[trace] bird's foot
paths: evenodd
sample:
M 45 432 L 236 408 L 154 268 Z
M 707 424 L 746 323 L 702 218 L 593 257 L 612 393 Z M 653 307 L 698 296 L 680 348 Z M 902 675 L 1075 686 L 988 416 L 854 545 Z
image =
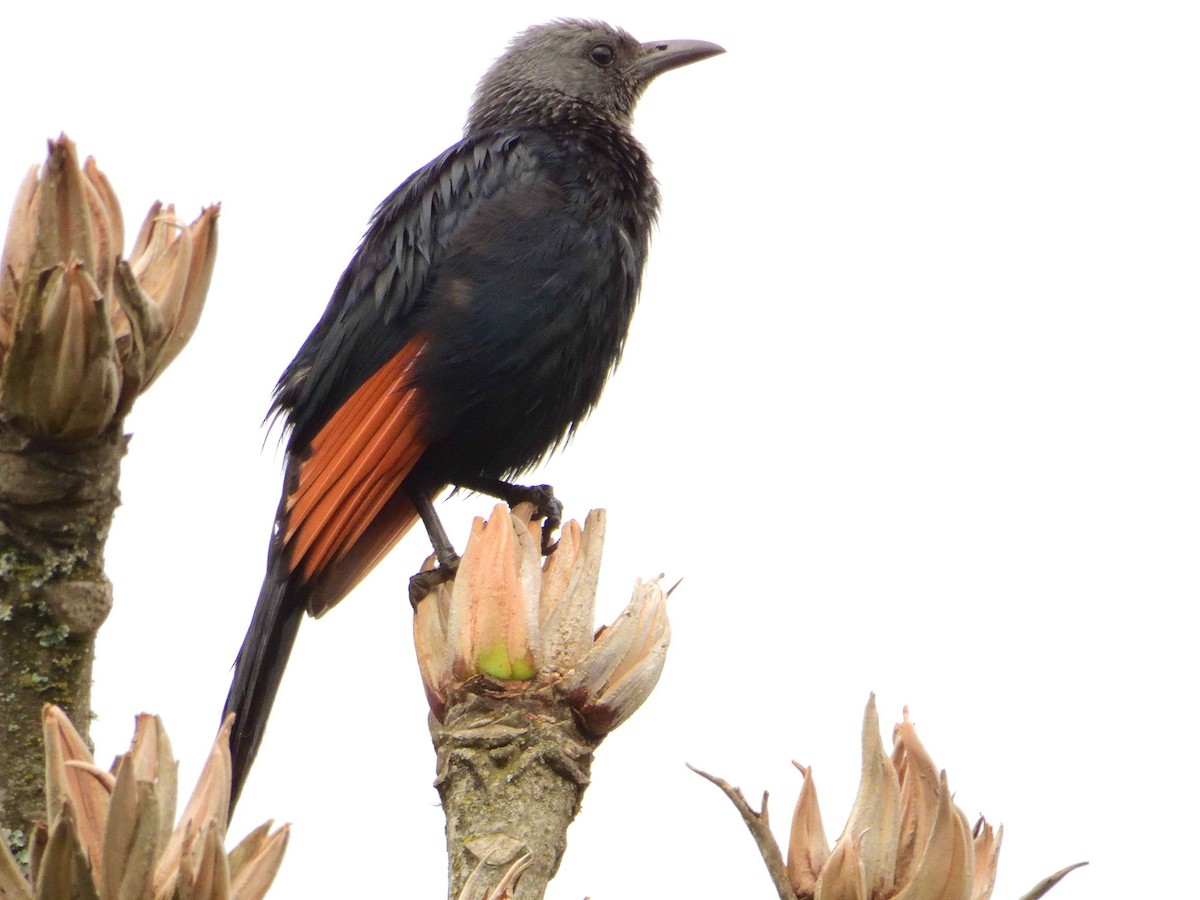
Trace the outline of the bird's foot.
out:
M 543 555 L 549 555 L 558 545 L 553 536 L 562 523 L 563 504 L 555 496 L 553 486 L 546 484 L 531 486 L 518 485 L 497 479 L 480 477 L 456 482 L 459 487 L 480 492 L 501 499 L 511 507 L 523 502 L 531 503 L 536 509 L 534 517 L 544 519 L 542 531 L 541 548 Z
M 533 486 L 509 485 L 512 494 L 504 499 L 512 506 L 520 502 L 528 502 L 534 505 L 536 509 L 535 518 L 544 518 L 541 540 L 541 553 L 547 556 L 557 548 L 557 541 L 553 536 L 562 524 L 563 504 L 556 498 L 552 485 L 544 484 Z
M 455 554 L 452 560 L 441 562 L 437 567 L 424 570 L 412 576 L 409 583 L 409 601 L 415 612 L 419 603 L 437 586 L 453 579 L 456 575 L 460 560 L 459 556 Z

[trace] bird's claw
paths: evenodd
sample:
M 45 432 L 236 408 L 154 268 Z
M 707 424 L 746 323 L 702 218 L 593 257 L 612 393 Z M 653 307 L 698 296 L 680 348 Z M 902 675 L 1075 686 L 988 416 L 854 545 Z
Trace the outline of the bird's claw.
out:
M 521 499 L 534 504 L 536 508 L 536 517 L 544 519 L 541 540 L 541 553 L 546 556 L 550 555 L 558 545 L 553 536 L 562 524 L 563 504 L 555 495 L 552 485 L 543 484 L 523 488 L 524 495 Z
M 533 518 L 544 519 L 542 531 L 541 549 L 542 555 L 549 555 L 558 545 L 553 536 L 562 524 L 563 504 L 555 496 L 553 486 L 546 484 L 528 486 L 514 484 L 499 480 L 480 478 L 454 482 L 457 486 L 484 493 L 502 500 L 512 508 L 521 503 L 529 503 L 535 507 Z
M 456 575 L 460 558 L 456 556 L 450 565 L 439 565 L 434 568 L 422 571 L 412 576 L 409 582 L 409 598 L 411 606 L 415 611 L 419 603 L 437 586 L 453 579 Z

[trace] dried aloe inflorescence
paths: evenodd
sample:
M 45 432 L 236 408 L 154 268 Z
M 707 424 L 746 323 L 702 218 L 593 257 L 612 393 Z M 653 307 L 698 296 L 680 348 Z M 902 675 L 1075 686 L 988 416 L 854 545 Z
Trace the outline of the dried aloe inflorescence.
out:
M 160 719 L 146 714 L 138 716 L 130 751 L 118 757 L 110 772 L 97 767 L 81 736 L 59 708 L 47 705 L 43 715 L 46 762 L 47 823 L 40 824 L 32 850 L 28 876 L 23 876 L 7 848 L 0 842 L 0 896 L 20 900 L 116 900 L 129 897 L 162 900 L 257 900 L 265 895 L 278 870 L 288 840 L 288 825 L 271 832 L 270 821 L 254 830 L 229 855 L 223 850 L 230 791 L 229 722 L 221 729 L 190 800 L 174 829 L 177 765 Z
M 556 551 L 543 559 L 532 506 L 523 503 L 511 511 L 499 504 L 486 522 L 477 518 L 455 578 L 434 588 L 418 605 L 414 625 L 418 662 L 431 709 L 430 728 L 438 754 L 438 786 L 446 816 L 452 895 L 541 897 L 565 850 L 565 831 L 577 813 L 595 748 L 648 698 L 662 671 L 670 638 L 665 595 L 657 580 L 635 583 L 632 600 L 615 622 L 596 631 L 593 620 L 605 523 L 603 510 L 591 511 L 582 527 L 575 521 L 564 524 Z M 523 859 L 521 882 L 515 887 L 514 866 Z
M 176 217 L 173 206 L 154 203 L 141 227 L 128 260 L 123 259 L 124 227 L 121 210 L 111 185 L 91 157 L 80 167 L 74 144 L 64 136 L 50 143 L 46 164 L 31 169 L 18 190 L 0 263 L 0 411 L 34 437 L 75 440 L 96 436 L 127 413 L 135 400 L 178 354 L 196 328 L 215 264 L 218 206 L 209 206 L 188 226 Z
M 880 735 L 874 696 L 870 697 L 863 720 L 861 777 L 856 799 L 843 831 L 831 848 L 826 837 L 811 768 L 796 764 L 805 779 L 792 818 L 786 863 L 768 826 L 766 793 L 761 811 L 752 810 L 740 791 L 720 778 L 695 770 L 722 789 L 738 809 L 756 841 L 779 894 L 785 900 L 990 900 L 995 882 L 1003 827 L 995 829 L 981 816 L 972 828 L 963 812 L 954 804 L 945 771 L 938 770 L 917 735 L 905 709 L 903 721 L 894 727 L 892 753 L 886 753 Z M 1023 896 L 1020 900 L 1037 900 L 1080 863 L 1056 873 Z

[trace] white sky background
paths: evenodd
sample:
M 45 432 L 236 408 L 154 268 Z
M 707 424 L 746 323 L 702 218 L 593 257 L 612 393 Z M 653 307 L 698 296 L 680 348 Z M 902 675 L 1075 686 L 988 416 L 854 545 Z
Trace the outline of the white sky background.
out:
M 552 897 L 773 896 L 752 842 L 729 802 L 684 768 L 685 759 L 772 799 L 781 841 L 801 779 L 788 760 L 813 765 L 831 838 L 839 832 L 856 790 L 861 709 L 873 689 L 886 729 L 906 705 L 965 811 L 1006 825 L 997 898 L 1014 898 L 1061 865 L 1088 859 L 1051 897 L 1176 896 L 1196 848 L 1195 712 L 1200 463 L 1200 13 L 1193 4 L 1084 2 L 767 4 L 599 3 L 386 4 L 345 1 L 320 6 L 231 4 L 5 4 L 0 12 L 0 195 L 9 196 L 60 129 L 98 159 L 122 200 L 130 236 L 153 199 L 173 200 L 190 219 L 205 202 L 223 201 L 221 249 L 204 319 L 190 347 L 137 407 L 108 556 L 117 605 L 98 642 L 94 734 L 102 760 L 126 748 L 138 710 L 162 714 L 190 785 L 206 753 L 255 596 L 279 486 L 279 458 L 259 427 L 274 381 L 317 318 L 379 199 L 458 136 L 474 82 L 517 30 L 562 14 L 605 18 L 646 39 L 697 37 L 723 43 L 729 54 L 664 76 L 643 99 L 635 126 L 663 184 L 664 208 L 624 364 L 574 445 L 526 480 L 553 482 L 572 515 L 610 510 L 601 615 L 614 616 L 637 575 L 687 579 L 670 603 L 675 642 L 660 687 L 642 710 L 603 746 Z M 440 896 L 444 888 L 443 837 L 422 693 L 411 647 L 406 581 L 428 549 L 419 528 L 341 608 L 303 629 L 232 838 L 270 817 L 295 823 L 275 897 Z M 456 540 L 492 502 L 477 496 L 441 504 Z

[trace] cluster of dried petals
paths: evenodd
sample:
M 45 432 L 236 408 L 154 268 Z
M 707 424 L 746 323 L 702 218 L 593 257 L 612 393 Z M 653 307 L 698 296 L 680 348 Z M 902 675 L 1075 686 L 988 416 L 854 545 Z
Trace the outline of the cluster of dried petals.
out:
M 178 354 L 196 328 L 215 262 L 217 206 L 208 206 L 190 226 L 178 220 L 172 207 L 155 202 L 143 223 L 128 263 L 121 258 L 125 226 L 113 188 L 91 158 L 80 167 L 73 143 L 64 136 L 50 143 L 46 164 L 31 169 L 16 196 L 0 263 L 0 411 L 38 437 L 80 439 L 96 435 L 127 413 L 135 399 Z
M 661 674 L 670 637 L 665 595 L 656 581 L 636 584 L 633 598 L 617 621 L 595 633 L 593 619 L 605 524 L 604 510 L 592 510 L 582 528 L 575 520 L 564 524 L 556 552 L 542 559 L 538 525 L 531 520 L 533 508 L 523 503 L 511 511 L 499 503 L 488 520 L 476 519 L 455 579 L 437 586 L 418 606 L 413 626 L 418 660 L 431 709 L 440 719 L 458 689 L 477 677 L 504 683 L 509 690 L 534 690 L 550 686 L 578 712 L 583 722 L 597 735 L 606 734 L 627 719 L 649 695 Z
M 939 772 L 918 738 L 908 717 L 894 729 L 892 754 L 884 752 L 873 695 L 864 715 L 862 738 L 862 769 L 858 793 L 850 817 L 831 851 L 826 839 L 810 769 L 800 767 L 805 779 L 793 816 L 787 863 L 788 878 L 797 897 L 823 900 L 988 900 L 994 884 L 1003 829 L 995 831 L 982 817 L 972 830 L 963 812 L 954 805 L 944 770 Z
M 229 808 L 231 763 L 228 745 L 231 717 L 220 732 L 182 817 L 173 829 L 178 771 L 165 730 L 157 716 L 139 715 L 130 751 L 117 758 L 110 772 L 97 767 L 82 738 L 59 708 L 47 705 L 43 717 L 45 743 L 48 826 L 40 826 L 32 846 L 28 879 L 22 875 L 6 846 L 0 842 L 0 897 L 44 900 L 142 898 L 165 900 L 181 897 L 202 900 L 257 900 L 265 895 L 280 866 L 288 837 L 288 825 L 271 832 L 269 821 L 252 832 L 228 855 L 223 848 Z

